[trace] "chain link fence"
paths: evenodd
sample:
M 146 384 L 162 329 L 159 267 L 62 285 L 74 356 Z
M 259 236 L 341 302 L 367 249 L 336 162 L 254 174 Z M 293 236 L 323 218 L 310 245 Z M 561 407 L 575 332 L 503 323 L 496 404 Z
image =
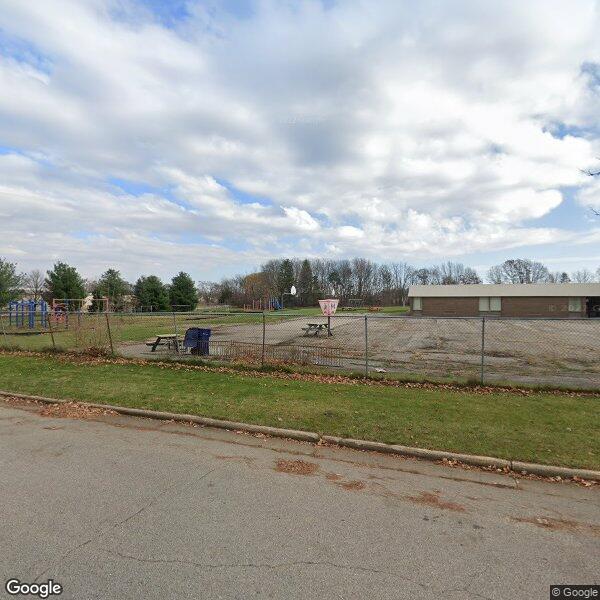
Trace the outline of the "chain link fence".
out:
M 476 382 L 559 386 L 600 390 L 600 320 L 584 319 L 433 318 L 374 314 L 340 314 L 330 318 L 298 312 L 243 312 L 103 313 L 69 313 L 44 323 L 36 321 L 31 329 L 27 323 L 18 327 L 8 314 L 0 314 L 0 348 L 27 350 L 55 349 L 88 352 L 111 352 L 127 357 L 148 359 L 157 358 L 197 359 L 258 365 L 286 365 L 319 369 L 329 372 L 369 374 L 384 373 L 390 376 Z M 186 333 L 195 328 L 210 330 L 210 338 L 199 341 L 186 341 Z

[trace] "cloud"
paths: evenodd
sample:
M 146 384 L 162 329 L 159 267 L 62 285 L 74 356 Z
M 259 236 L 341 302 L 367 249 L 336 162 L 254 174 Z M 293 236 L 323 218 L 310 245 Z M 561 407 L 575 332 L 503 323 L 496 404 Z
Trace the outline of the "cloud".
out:
M 580 189 L 577 198 L 580 204 L 587 207 L 591 207 L 596 210 L 600 210 L 600 174 L 595 177 L 590 177 L 590 180 L 588 184 Z
M 256 2 L 243 15 L 226 11 L 220 3 L 188 2 L 184 9 L 160 15 L 133 0 L 55 1 L 52 5 L 6 0 L 0 15 L 0 147 L 6 148 L 0 158 L 0 252 L 28 265 L 57 256 L 75 263 L 92 276 L 114 260 L 127 272 L 191 270 L 197 278 L 251 267 L 271 255 L 317 253 L 425 260 L 575 239 L 577 232 L 544 225 L 544 217 L 561 205 L 565 188 L 578 190 L 579 203 L 596 205 L 597 184 L 581 172 L 600 154 L 599 114 L 600 6 L 597 0 L 506 2 L 494 5 L 462 0 L 450 6 L 439 2 L 355 1 L 336 4 Z M 142 183 L 149 191 L 135 194 L 111 183 L 119 180 Z

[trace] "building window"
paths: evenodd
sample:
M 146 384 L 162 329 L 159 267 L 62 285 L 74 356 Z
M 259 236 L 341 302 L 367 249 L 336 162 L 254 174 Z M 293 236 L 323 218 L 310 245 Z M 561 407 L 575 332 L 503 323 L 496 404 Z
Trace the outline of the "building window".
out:
M 479 312 L 497 312 L 501 311 L 501 297 L 479 297 Z
M 422 306 L 421 297 L 414 297 L 412 306 L 414 311 L 418 311 L 422 310 Z
M 582 305 L 581 298 L 579 297 L 570 297 L 569 300 L 569 312 L 581 312 L 582 310 Z

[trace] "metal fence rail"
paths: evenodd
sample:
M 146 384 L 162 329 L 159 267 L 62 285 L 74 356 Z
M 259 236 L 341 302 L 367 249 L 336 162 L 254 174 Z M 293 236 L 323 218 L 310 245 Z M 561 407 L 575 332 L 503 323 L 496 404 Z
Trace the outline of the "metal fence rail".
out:
M 143 358 L 201 358 L 207 360 L 244 362 L 257 365 L 272 364 L 310 365 L 323 368 L 370 374 L 383 373 L 405 377 L 520 384 L 534 384 L 600 389 L 600 319 L 511 319 L 489 318 L 440 318 L 369 314 L 343 313 L 330 318 L 298 312 L 243 313 L 199 312 L 163 313 L 70 313 L 57 319 L 50 318 L 45 328 L 37 320 L 32 328 L 10 324 L 6 314 L 0 313 L 0 347 L 27 350 L 55 349 L 89 352 L 112 352 L 125 356 Z M 182 344 L 186 331 L 193 326 L 211 330 L 208 353 L 193 356 Z

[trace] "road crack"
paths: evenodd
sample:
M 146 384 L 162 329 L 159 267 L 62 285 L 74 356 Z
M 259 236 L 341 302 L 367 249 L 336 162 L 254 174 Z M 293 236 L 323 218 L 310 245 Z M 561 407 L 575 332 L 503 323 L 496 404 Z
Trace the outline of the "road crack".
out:
M 130 514 L 107 529 L 102 532 L 101 527 L 107 520 L 102 521 L 91 536 L 68 550 L 55 561 L 49 565 L 41 572 L 35 576 L 34 582 L 38 582 L 51 568 L 55 570 L 61 567 L 70 556 L 93 542 L 100 541 L 119 527 L 126 524 L 159 502 L 164 497 L 174 490 L 172 484 L 152 498 L 140 508 Z M 199 482 L 214 472 L 217 469 L 212 469 L 196 479 L 188 481 L 176 488 L 172 498 L 176 497 L 194 484 Z
M 179 559 L 157 558 L 148 558 L 127 554 L 106 548 L 102 548 L 103 551 L 112 556 L 147 564 L 169 564 L 208 569 L 233 569 L 237 568 L 278 569 L 299 566 L 317 567 L 322 566 L 342 570 L 371 573 L 371 574 L 386 575 L 412 583 L 424 589 L 430 590 L 432 587 L 395 572 L 362 566 L 341 564 L 330 561 L 311 561 L 307 560 L 289 561 L 278 563 L 262 563 L 244 562 L 222 563 L 208 563 Z

